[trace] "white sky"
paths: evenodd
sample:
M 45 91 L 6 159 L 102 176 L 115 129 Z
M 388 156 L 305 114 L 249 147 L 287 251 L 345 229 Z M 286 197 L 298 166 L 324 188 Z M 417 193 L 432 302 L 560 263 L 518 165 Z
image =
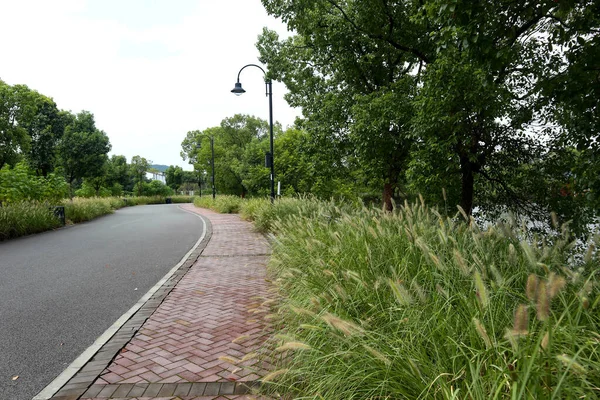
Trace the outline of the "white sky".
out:
M 258 53 L 255 43 L 264 26 L 277 30 L 282 35 L 286 35 L 286 28 L 282 23 L 267 15 L 259 0 L 0 0 L 0 36 L 2 40 L 0 56 L 0 79 L 11 85 L 22 84 L 54 99 L 60 109 L 70 110 L 75 113 L 86 109 L 94 114 L 97 127 L 107 133 L 112 145 L 111 154 L 123 154 L 129 159 L 137 154 L 158 164 L 177 165 L 191 169 L 180 157 L 181 143 L 188 131 L 216 126 L 224 119 L 237 113 L 254 115 L 268 121 L 268 102 L 261 72 L 255 68 L 245 68 L 240 79 L 247 93 L 238 97 L 230 93 L 241 67 L 249 63 L 257 63 Z M 286 87 L 274 81 L 274 119 L 286 126 L 292 124 L 300 110 L 290 108 L 282 98 Z

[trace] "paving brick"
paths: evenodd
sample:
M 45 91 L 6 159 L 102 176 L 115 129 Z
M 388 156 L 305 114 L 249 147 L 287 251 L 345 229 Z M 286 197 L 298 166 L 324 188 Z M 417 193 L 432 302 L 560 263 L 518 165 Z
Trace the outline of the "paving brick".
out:
M 156 397 L 163 385 L 155 383 L 151 383 L 147 388 L 142 397 Z
M 163 384 L 163 385 L 161 389 L 156 396 L 163 397 L 173 396 L 177 385 L 172 383 L 167 383 L 169 384 Z
M 175 396 L 181 397 L 182 396 L 187 396 L 190 391 L 192 387 L 192 383 L 182 383 L 178 384 L 173 394 Z
M 206 383 L 193 383 L 189 393 L 188 396 L 200 396 L 204 394 L 204 391 L 206 387 Z
M 234 394 L 235 387 L 235 383 L 229 382 L 223 382 L 225 383 L 221 383 L 220 391 L 219 393 L 223 395 L 229 395 Z
M 107 398 L 111 396 L 117 390 L 118 386 L 119 385 L 110 384 L 109 385 L 105 385 L 105 387 L 98 393 L 97 397 L 102 398 Z
M 123 398 L 127 397 L 128 393 L 133 389 L 134 385 L 135 384 L 120 384 L 116 391 L 112 394 L 113 397 L 118 398 L 120 397 Z
M 215 396 L 219 394 L 221 384 L 216 382 L 208 382 L 204 391 L 204 395 L 213 395 Z
M 82 397 L 85 398 L 92 398 L 99 394 L 104 387 L 104 385 L 92 385 L 84 394 Z
M 133 388 L 132 388 L 128 394 L 129 397 L 141 397 L 144 393 L 146 390 L 148 385 L 146 384 L 134 384 Z

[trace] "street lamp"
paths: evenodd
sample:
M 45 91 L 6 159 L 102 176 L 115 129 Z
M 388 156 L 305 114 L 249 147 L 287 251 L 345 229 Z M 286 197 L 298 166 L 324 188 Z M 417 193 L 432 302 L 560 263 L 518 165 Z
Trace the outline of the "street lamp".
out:
M 215 169 L 214 148 L 214 136 L 210 136 L 211 150 L 211 154 L 212 174 L 212 194 L 213 200 L 214 202 L 216 196 L 215 179 Z
M 269 118 L 270 140 L 270 151 L 266 157 L 266 163 L 268 168 L 270 166 L 271 173 L 270 174 L 270 180 L 271 202 L 273 203 L 275 198 L 274 179 L 274 157 L 273 134 L 273 119 L 272 96 L 272 83 L 271 79 L 267 79 L 265 70 L 261 67 L 255 64 L 248 64 L 241 68 L 238 74 L 237 81 L 234 88 L 231 92 L 238 96 L 246 92 L 242 87 L 240 80 L 240 73 L 247 67 L 255 67 L 260 69 L 263 73 L 265 77 L 266 90 L 266 94 L 269 98 Z

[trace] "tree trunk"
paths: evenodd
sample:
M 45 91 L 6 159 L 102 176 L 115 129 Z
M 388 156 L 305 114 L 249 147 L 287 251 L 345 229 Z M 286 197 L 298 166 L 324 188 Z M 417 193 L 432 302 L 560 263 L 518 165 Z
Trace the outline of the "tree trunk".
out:
M 74 196 L 73 189 L 73 185 L 74 177 L 71 175 L 69 175 L 68 183 L 69 185 L 69 196 L 71 200 L 72 200 Z
M 384 210 L 389 212 L 393 211 L 393 200 L 392 202 L 393 193 L 395 185 L 391 184 L 393 183 L 386 182 L 384 185 L 382 196 L 383 200 L 383 208 Z
M 466 214 L 469 216 L 472 214 L 473 203 L 474 189 L 474 166 L 468 157 L 461 157 L 461 174 L 462 172 L 461 181 L 461 200 L 460 205 Z

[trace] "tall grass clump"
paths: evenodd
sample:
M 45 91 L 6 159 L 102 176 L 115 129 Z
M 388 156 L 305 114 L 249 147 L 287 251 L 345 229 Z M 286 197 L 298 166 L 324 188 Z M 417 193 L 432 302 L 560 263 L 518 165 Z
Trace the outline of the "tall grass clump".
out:
M 509 225 L 497 225 L 481 232 L 473 222 L 443 217 L 420 203 L 400 207 L 392 214 L 373 209 L 337 210 L 337 215 L 322 217 L 328 208 L 322 203 L 306 200 L 294 215 L 291 208 L 286 218 L 270 219 L 275 237 L 269 271 L 278 294 L 277 305 L 269 318 L 276 328 L 275 344 L 271 357 L 277 368 L 263 380 L 271 382 L 267 389 L 285 396 L 318 399 L 463 399 L 596 398 L 600 396 L 600 302 L 598 275 L 600 259 L 592 246 L 582 264 L 573 265 L 569 255 L 573 244 L 565 227 L 562 237 L 550 244 L 539 238 L 524 242 L 517 228 Z M 262 210 L 261 204 L 253 204 L 254 210 Z
M 175 196 L 170 196 L 172 203 L 176 204 L 185 203 L 193 203 L 194 201 L 194 196 L 178 195 L 173 195 Z
M 0 241 L 22 236 L 41 232 L 59 227 L 61 224 L 60 220 L 54 216 L 52 209 L 47 203 L 29 202 L 24 201 L 0 206 Z
M 132 196 L 123 198 L 124 205 L 129 206 L 143 205 L 156 204 L 166 204 L 166 198 L 162 196 Z
M 94 198 L 74 198 L 70 200 L 64 200 L 62 204 L 65 206 L 65 218 L 72 223 L 77 223 L 91 220 L 100 216 L 112 213 L 116 209 L 121 208 L 124 204 L 122 200 L 118 198 L 105 198 L 98 197 Z
M 194 205 L 198 207 L 211 209 L 220 213 L 239 213 L 241 205 L 246 201 L 242 198 L 237 196 L 229 195 L 220 195 L 216 196 L 215 200 L 210 196 L 194 197 Z
M 318 219 L 323 221 L 329 223 L 340 217 L 343 212 L 355 209 L 352 205 L 344 203 L 336 203 L 333 201 L 323 201 L 308 197 L 279 198 L 272 203 L 269 198 L 257 199 L 252 199 L 243 203 L 240 212 L 242 218 L 253 222 L 257 230 L 264 233 L 273 231 L 277 221 L 284 221 L 290 218 L 297 218 Z
M 30 234 L 46 231 L 61 226 L 61 221 L 53 215 L 54 206 L 46 202 L 26 201 L 17 201 L 0 205 L 0 240 L 4 240 Z M 81 198 L 77 197 L 72 199 L 59 200 L 54 203 L 65 206 L 65 218 L 68 223 L 77 223 L 91 220 L 100 216 L 112 213 L 115 210 L 125 206 L 130 206 L 152 204 L 166 204 L 166 198 L 159 196 L 143 196 L 139 197 L 99 197 Z M 192 202 L 193 197 L 187 196 L 173 196 L 170 200 L 174 203 L 183 203 Z

